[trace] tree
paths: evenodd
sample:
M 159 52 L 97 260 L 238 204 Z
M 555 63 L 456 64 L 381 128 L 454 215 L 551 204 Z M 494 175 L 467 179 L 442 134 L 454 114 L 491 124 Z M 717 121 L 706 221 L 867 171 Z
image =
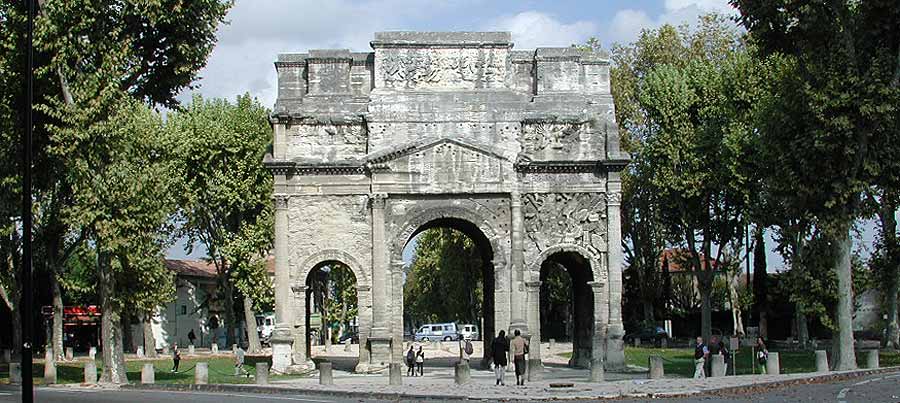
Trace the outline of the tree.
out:
M 893 1 L 856 1 L 768 0 L 762 1 L 732 0 L 741 13 L 740 21 L 756 41 L 762 55 L 785 60 L 781 74 L 771 76 L 776 84 L 760 133 L 785 179 L 795 185 L 787 200 L 813 217 L 832 248 L 838 284 L 837 325 L 834 360 L 836 370 L 856 369 L 852 329 L 852 308 L 851 229 L 854 220 L 860 216 L 862 192 L 872 185 L 885 189 L 897 189 L 898 156 L 900 152 L 900 118 L 900 12 Z
M 208 100 L 196 95 L 188 107 L 169 116 L 169 128 L 179 139 L 176 152 L 185 176 L 185 191 L 180 203 L 184 214 L 182 233 L 188 237 L 190 245 L 198 241 L 206 247 L 208 255 L 217 270 L 217 288 L 225 310 L 226 343 L 230 345 L 235 341 L 234 278 L 253 278 L 258 267 L 253 261 L 266 256 L 267 247 L 272 241 L 272 218 L 260 219 L 271 215 L 272 203 L 273 179 L 262 163 L 264 155 L 272 140 L 272 133 L 267 110 L 248 95 L 242 95 L 233 103 L 220 99 Z M 263 290 L 243 289 L 243 297 L 251 299 Z M 255 335 L 255 320 L 245 320 L 249 336 Z M 265 286 L 263 282 L 253 281 L 241 284 Z M 250 273 L 240 273 L 245 268 Z M 234 246 L 244 242 L 245 246 Z M 259 348 L 254 345 L 251 350 Z
M 437 228 L 424 231 L 418 238 L 413 258 L 404 289 L 404 311 L 412 323 L 458 321 L 466 323 L 478 323 L 482 316 L 482 258 L 473 241 L 461 232 L 446 228 Z
M 274 223 L 271 209 L 266 209 L 257 218 L 256 222 L 242 227 L 238 235 L 229 235 L 222 249 L 232 267 L 231 275 L 235 286 L 243 297 L 243 303 L 244 317 L 249 345 L 248 350 L 253 353 L 258 353 L 263 350 L 256 329 L 255 312 L 274 304 L 274 288 L 271 282 L 267 268 L 266 258 L 272 246 L 274 233 L 273 228 Z
M 900 349 L 900 329 L 898 329 L 898 294 L 900 294 L 900 242 L 898 242 L 896 212 L 899 201 L 897 193 L 882 193 L 876 202 L 874 197 L 869 198 L 874 206 L 880 229 L 870 261 L 870 265 L 876 273 L 883 301 L 882 305 L 887 319 L 885 326 L 885 337 L 882 341 L 883 346 L 890 349 Z
M 753 310 L 757 313 L 759 320 L 759 336 L 768 340 L 768 309 L 767 280 L 768 280 L 765 243 L 765 230 L 761 225 L 757 225 L 754 230 L 753 265 L 753 280 L 752 285 L 753 289 L 754 305 Z
M 739 247 L 752 187 L 754 138 L 750 111 L 755 95 L 752 91 L 757 79 L 753 60 L 740 48 L 737 35 L 732 33 L 732 47 L 721 53 L 710 54 L 707 59 L 693 60 L 684 67 L 668 65 L 658 66 L 644 78 L 638 96 L 642 111 L 646 111 L 648 132 L 643 142 L 641 155 L 650 167 L 648 178 L 652 191 L 665 203 L 661 208 L 663 222 L 675 237 L 676 242 L 687 250 L 689 257 L 686 266 L 697 278 L 702 308 L 702 335 L 708 339 L 711 335 L 711 294 L 715 271 L 728 247 Z

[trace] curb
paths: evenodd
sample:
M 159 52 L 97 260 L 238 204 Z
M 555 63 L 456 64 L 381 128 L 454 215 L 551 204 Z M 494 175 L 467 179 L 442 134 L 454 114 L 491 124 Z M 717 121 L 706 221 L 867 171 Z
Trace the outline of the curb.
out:
M 471 400 L 466 396 L 438 395 L 380 392 L 339 391 L 295 388 L 277 387 L 248 384 L 209 384 L 205 385 L 187 384 L 127 384 L 121 386 L 121 389 L 134 390 L 143 390 L 197 392 L 235 392 L 280 395 L 299 394 L 317 396 L 340 397 L 385 400 L 407 399 L 414 400 L 439 400 L 464 401 Z

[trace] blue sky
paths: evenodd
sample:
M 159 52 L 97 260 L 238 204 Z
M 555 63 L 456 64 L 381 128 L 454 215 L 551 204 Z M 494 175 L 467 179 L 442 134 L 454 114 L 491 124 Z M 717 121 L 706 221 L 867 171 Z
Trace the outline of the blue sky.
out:
M 355 1 L 343 0 L 237 0 L 227 18 L 229 22 L 220 28 L 218 43 L 201 75 L 196 91 L 207 97 L 232 98 L 247 91 L 266 105 L 274 105 L 276 81 L 273 63 L 279 53 L 304 52 L 310 49 L 335 48 L 348 48 L 355 51 L 367 51 L 374 32 L 389 30 L 458 31 L 498 30 L 511 32 L 516 49 L 532 49 L 539 46 L 568 46 L 596 36 L 607 49 L 615 42 L 632 42 L 642 29 L 654 28 L 665 23 L 678 25 L 695 22 L 699 15 L 712 11 L 729 14 L 734 13 L 727 0 L 600 0 L 586 1 L 564 0 L 546 1 L 448 0 L 444 1 L 404 0 Z M 206 252 L 201 246 L 188 256 L 181 242 L 169 250 L 171 258 L 204 257 Z M 861 245 L 871 245 L 872 224 L 866 224 Z M 768 259 L 777 267 L 782 263 L 771 251 Z M 188 100 L 191 93 L 183 93 L 180 99 Z

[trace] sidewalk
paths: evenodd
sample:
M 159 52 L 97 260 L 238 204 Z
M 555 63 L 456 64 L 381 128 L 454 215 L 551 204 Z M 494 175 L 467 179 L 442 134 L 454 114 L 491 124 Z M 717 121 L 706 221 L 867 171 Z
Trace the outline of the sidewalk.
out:
M 730 376 L 719 378 L 709 378 L 701 380 L 672 378 L 655 380 L 633 378 L 642 375 L 607 373 L 607 381 L 597 384 L 586 382 L 586 371 L 552 367 L 545 370 L 545 380 L 528 383 L 525 387 L 509 386 L 495 386 L 492 372 L 473 370 L 472 381 L 464 385 L 454 385 L 451 369 L 435 369 L 428 371 L 424 377 L 403 377 L 403 386 L 389 386 L 387 375 L 335 374 L 334 385 L 319 385 L 316 378 L 306 378 L 279 382 L 264 386 L 248 385 L 131 385 L 127 388 L 148 389 L 194 390 L 232 392 L 285 394 L 298 393 L 365 398 L 393 399 L 506 400 L 605 399 L 628 397 L 667 397 L 692 395 L 717 391 L 740 393 L 763 387 L 787 386 L 793 384 L 821 382 L 876 373 L 900 371 L 900 367 L 827 373 L 828 374 L 752 375 Z M 557 382 L 574 383 L 573 387 L 559 388 L 549 386 Z M 507 383 L 515 383 L 514 376 L 507 376 Z

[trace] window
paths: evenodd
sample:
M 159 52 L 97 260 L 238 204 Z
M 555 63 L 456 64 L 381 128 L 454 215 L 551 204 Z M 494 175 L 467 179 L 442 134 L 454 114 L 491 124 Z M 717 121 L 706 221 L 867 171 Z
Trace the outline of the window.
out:
M 452 331 L 452 326 L 450 325 L 444 325 L 444 330 L 447 331 Z
M 187 309 L 186 305 L 181 305 L 181 315 L 187 315 Z
M 434 332 L 438 332 L 442 331 L 442 327 L 440 326 L 432 326 L 432 331 Z
M 265 321 L 266 326 L 270 326 L 274 323 L 272 323 L 272 319 L 271 318 L 267 318 Z

